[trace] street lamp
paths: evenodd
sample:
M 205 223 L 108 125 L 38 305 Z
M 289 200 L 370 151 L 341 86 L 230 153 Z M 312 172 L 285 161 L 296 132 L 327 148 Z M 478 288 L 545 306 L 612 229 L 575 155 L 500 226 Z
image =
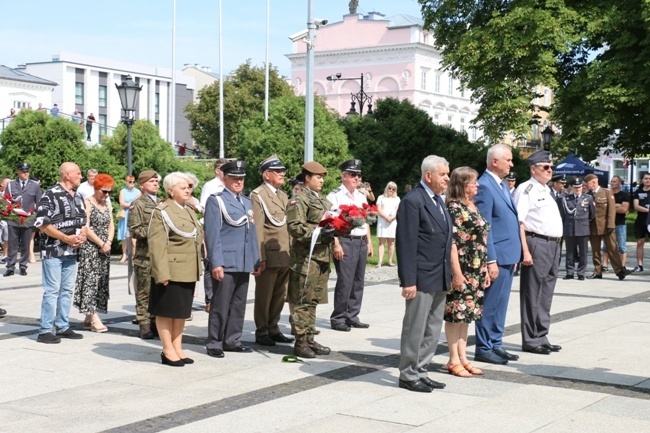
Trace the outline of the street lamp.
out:
M 132 176 L 132 126 L 135 121 L 135 112 L 138 100 L 139 93 L 143 87 L 135 83 L 130 75 L 119 85 L 115 84 L 119 95 L 123 112 L 122 121 L 127 127 L 127 167 L 128 175 Z
M 550 125 L 546 125 L 548 126 L 541 132 L 544 148 L 545 150 L 550 151 L 550 144 L 552 139 L 554 135 L 554 132 Z
M 368 104 L 368 108 L 367 115 L 373 116 L 372 105 L 372 96 L 369 96 L 364 90 L 364 74 L 362 73 L 359 78 L 350 78 L 342 77 L 342 73 L 338 73 L 333 76 L 327 76 L 326 79 L 331 82 L 345 80 L 360 80 L 360 90 L 357 94 L 351 93 L 351 109 L 345 114 L 349 117 L 359 115 L 363 116 L 363 110 L 365 105 Z M 359 113 L 356 109 L 356 104 L 359 104 Z

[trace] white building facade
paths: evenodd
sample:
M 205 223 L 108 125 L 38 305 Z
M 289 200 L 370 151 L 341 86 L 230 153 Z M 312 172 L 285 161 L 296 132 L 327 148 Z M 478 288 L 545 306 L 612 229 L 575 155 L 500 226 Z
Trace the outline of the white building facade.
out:
M 40 103 L 45 108 L 50 108 L 52 104 L 53 91 L 58 87 L 56 82 L 33 75 L 29 74 L 24 71 L 3 66 L 0 66 L 0 111 L 0 132 L 10 122 L 12 109 L 17 113 L 23 109 L 37 109 Z

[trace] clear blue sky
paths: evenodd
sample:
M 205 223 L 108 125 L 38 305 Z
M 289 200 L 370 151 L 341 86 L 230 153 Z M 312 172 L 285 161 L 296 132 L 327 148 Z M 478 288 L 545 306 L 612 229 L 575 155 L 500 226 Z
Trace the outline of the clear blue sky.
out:
M 0 51 L 0 64 L 15 68 L 18 64 L 51 60 L 52 55 L 64 51 L 160 67 L 171 67 L 171 55 L 173 0 L 115 0 L 103 2 L 60 2 L 17 0 L 0 0 L 1 19 L 0 38 L 3 42 Z M 218 0 L 176 0 L 176 67 L 180 69 L 186 63 L 198 63 L 218 71 L 218 39 L 219 31 Z M 223 50 L 224 74 L 251 58 L 254 65 L 262 65 L 265 59 L 266 31 L 266 0 L 223 0 Z M 284 55 L 291 52 L 291 42 L 287 36 L 306 28 L 308 0 L 270 0 L 270 59 L 283 75 L 290 75 L 290 64 Z M 401 13 L 421 17 L 417 0 L 360 0 L 358 11 L 362 13 L 377 11 L 389 16 Z M 341 21 L 343 16 L 349 13 L 349 0 L 314 0 L 314 16 L 334 22 Z

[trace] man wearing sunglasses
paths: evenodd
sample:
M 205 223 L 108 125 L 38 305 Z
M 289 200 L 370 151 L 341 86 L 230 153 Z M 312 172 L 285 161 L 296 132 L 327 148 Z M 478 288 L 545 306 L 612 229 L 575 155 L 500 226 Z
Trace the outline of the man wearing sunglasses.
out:
M 367 257 L 373 254 L 372 245 L 368 223 L 352 230 L 349 235 L 336 237 L 333 252 L 337 276 L 337 282 L 335 288 L 334 308 L 330 318 L 331 326 L 333 330 L 348 332 L 353 328 L 369 328 L 368 324 L 361 322 L 358 316 L 361 308 L 364 288 L 365 274 Z M 355 205 L 360 207 L 367 202 L 366 196 L 358 190 L 361 180 L 361 168 L 362 162 L 358 159 L 351 159 L 340 164 L 342 185 L 327 196 L 327 200 L 337 209 L 342 205 Z
M 545 355 L 561 350 L 560 346 L 550 344 L 547 337 L 550 326 L 550 311 L 558 273 L 560 248 L 563 231 L 563 223 L 555 197 L 547 185 L 553 175 L 553 167 L 551 163 L 551 152 L 544 150 L 539 150 L 526 159 L 530 167 L 531 179 L 521 184 L 515 192 L 514 199 L 519 219 L 523 253 L 523 257 L 520 282 L 520 305 L 522 344 L 522 351 Z

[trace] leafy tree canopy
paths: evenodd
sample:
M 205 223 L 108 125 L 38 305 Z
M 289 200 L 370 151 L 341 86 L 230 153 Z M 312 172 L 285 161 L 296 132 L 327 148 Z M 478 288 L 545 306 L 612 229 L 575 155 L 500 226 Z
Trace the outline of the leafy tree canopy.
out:
M 495 141 L 506 131 L 525 132 L 534 119 L 530 109 L 537 85 L 546 85 L 554 90 L 552 119 L 563 131 L 559 138 L 564 149 L 578 152 L 589 159 L 595 155 L 599 147 L 608 145 L 633 155 L 650 152 L 649 134 L 650 130 L 650 70 L 646 64 L 650 54 L 648 34 L 649 3 L 642 0 L 594 0 L 587 2 L 575 0 L 490 0 L 477 2 L 473 0 L 419 0 L 426 26 L 433 30 L 436 42 L 444 57 L 443 65 L 473 93 L 473 100 L 481 106 L 477 120 L 482 123 L 486 136 Z
M 228 77 L 224 81 L 224 136 L 225 156 L 229 157 L 236 154 L 238 150 L 237 144 L 241 123 L 247 119 L 264 111 L 265 89 L 265 67 L 252 66 L 250 58 L 246 63 L 242 64 Z M 190 122 L 193 137 L 202 149 L 207 149 L 214 155 L 219 155 L 219 81 L 200 90 L 198 103 L 192 103 L 185 107 L 185 112 Z M 281 96 L 293 94 L 293 90 L 274 66 L 269 71 L 269 99 Z
M 260 163 L 275 152 L 288 170 L 285 185 L 288 191 L 289 180 L 300 173 L 304 158 L 305 98 L 289 94 L 271 100 L 269 110 L 269 121 L 265 123 L 263 113 L 259 113 L 242 122 L 239 131 L 238 153 L 233 155 L 246 161 L 248 166 L 246 185 L 250 188 L 255 188 L 263 181 L 257 169 Z M 339 125 L 337 115 L 328 110 L 323 101 L 316 99 L 314 106 L 314 159 L 328 169 L 323 190 L 329 192 L 340 184 L 338 165 L 345 160 L 351 158 L 348 152 L 346 136 L 341 125 Z

